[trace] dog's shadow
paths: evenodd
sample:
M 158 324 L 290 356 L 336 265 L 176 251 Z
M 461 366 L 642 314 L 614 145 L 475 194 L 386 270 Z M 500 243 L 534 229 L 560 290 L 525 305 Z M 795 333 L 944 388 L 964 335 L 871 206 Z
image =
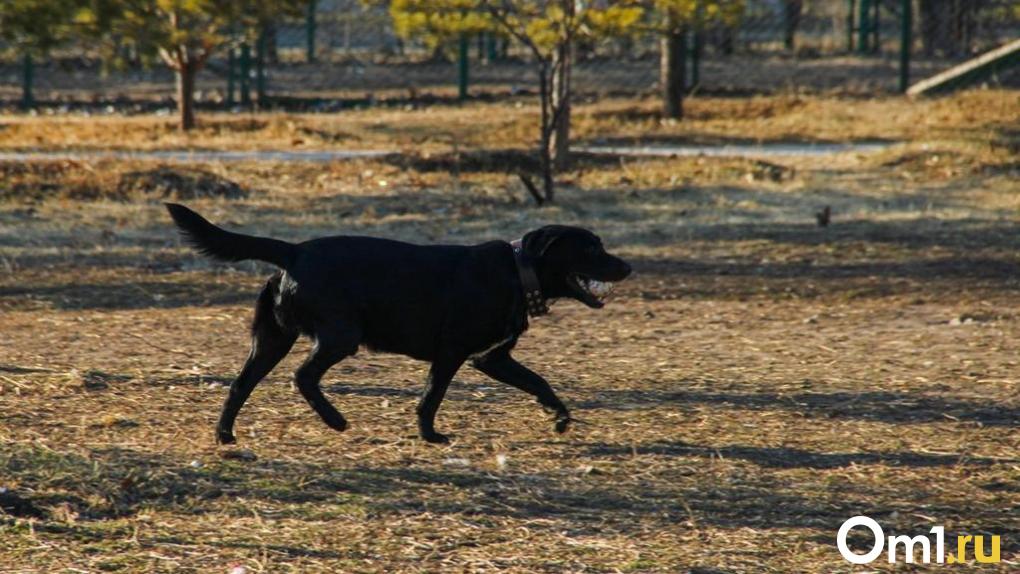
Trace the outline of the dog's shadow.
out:
M 144 509 L 199 514 L 208 512 L 247 515 L 247 506 L 229 504 L 236 497 L 273 504 L 297 505 L 312 509 L 330 505 L 355 507 L 376 514 L 416 512 L 495 515 L 526 519 L 570 518 L 579 529 L 594 528 L 617 512 L 618 528 L 626 529 L 626 520 L 672 523 L 688 520 L 692 512 L 702 521 L 730 527 L 761 526 L 764 516 L 771 525 L 797 527 L 846 518 L 848 510 L 867 505 L 867 500 L 849 496 L 819 504 L 805 493 L 777 487 L 769 476 L 751 473 L 732 483 L 697 481 L 674 485 L 660 482 L 634 490 L 632 483 L 600 479 L 597 471 L 587 479 L 573 467 L 538 470 L 524 468 L 494 473 L 491 468 L 391 465 L 354 465 L 332 462 L 304 462 L 291 459 L 267 459 L 248 462 L 216 459 L 200 464 L 125 448 L 93 449 L 87 456 L 20 447 L 6 459 L 10 475 L 17 478 L 23 491 L 40 493 L 28 501 L 36 510 L 65 505 L 72 507 L 83 522 L 129 517 Z M 671 442 L 654 442 L 635 445 L 604 443 L 567 444 L 565 456 L 580 463 L 617 461 L 635 456 L 700 459 L 738 459 L 766 468 L 823 470 L 860 465 L 923 467 L 982 466 L 1020 462 L 942 454 L 903 452 L 875 453 L 866 452 L 821 453 L 792 448 L 736 446 L 718 447 Z M 55 474 L 62 477 L 56 489 L 50 479 Z M 456 496 L 440 493 L 454 488 Z
M 906 451 L 882 452 L 839 452 L 823 453 L 788 447 L 762 447 L 731 445 L 722 447 L 688 444 L 681 442 L 652 442 L 635 445 L 589 444 L 586 451 L 588 455 L 596 457 L 626 457 L 647 455 L 675 457 L 679 456 L 712 459 L 734 459 L 746 461 L 765 468 L 784 469 L 793 469 L 797 468 L 823 470 L 847 467 L 854 465 L 880 465 L 919 468 L 928 467 L 943 467 L 960 465 L 983 466 L 999 464 L 1020 463 L 1020 459 L 1005 459 L 955 454 L 926 453 Z
M 659 408 L 665 405 L 706 405 L 718 408 L 758 411 L 778 409 L 796 411 L 804 416 L 825 419 L 852 419 L 893 423 L 918 423 L 955 421 L 986 426 L 1020 426 L 1020 408 L 1007 404 L 987 404 L 969 400 L 931 396 L 909 396 L 887 391 L 848 392 L 844 391 L 781 394 L 769 392 L 736 392 L 732 393 L 697 390 L 662 391 L 630 389 L 626 390 L 600 390 L 596 398 L 578 401 L 575 406 L 580 410 L 586 409 L 633 410 L 643 408 Z M 677 383 L 674 387 L 682 387 L 683 383 Z

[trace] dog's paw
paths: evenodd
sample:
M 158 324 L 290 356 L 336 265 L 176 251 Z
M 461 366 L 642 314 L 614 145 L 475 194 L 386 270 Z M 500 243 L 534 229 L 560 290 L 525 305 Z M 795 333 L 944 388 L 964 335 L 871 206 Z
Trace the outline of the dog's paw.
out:
M 574 421 L 568 415 L 563 417 L 559 418 L 555 421 L 555 429 L 557 433 L 562 434 L 566 432 L 569 428 L 569 425 Z
M 231 432 L 223 430 L 218 430 L 217 432 L 216 441 L 218 444 L 225 445 L 236 444 L 236 438 Z
M 450 438 L 447 436 L 437 432 L 433 432 L 429 433 L 422 433 L 421 438 L 427 442 L 434 444 L 447 444 L 450 442 Z
M 348 427 L 348 423 L 344 417 L 340 417 L 323 420 L 331 428 L 339 432 L 344 432 Z

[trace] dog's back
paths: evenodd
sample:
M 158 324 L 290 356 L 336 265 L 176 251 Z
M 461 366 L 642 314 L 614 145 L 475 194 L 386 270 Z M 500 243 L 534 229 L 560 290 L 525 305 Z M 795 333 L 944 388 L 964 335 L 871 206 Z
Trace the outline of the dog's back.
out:
M 359 326 L 363 343 L 372 348 L 427 360 L 433 357 L 444 322 L 450 318 L 452 309 L 460 313 L 474 307 L 474 316 L 483 321 L 486 310 L 480 304 L 491 300 L 492 283 L 510 284 L 511 280 L 505 277 L 494 277 L 482 260 L 494 256 L 494 250 L 501 248 L 512 262 L 512 255 L 505 243 L 496 242 L 479 246 L 423 246 L 385 239 L 353 236 L 340 236 L 312 240 L 298 245 L 298 255 L 286 271 L 282 286 L 285 300 L 293 297 L 294 306 L 305 317 L 332 317 Z

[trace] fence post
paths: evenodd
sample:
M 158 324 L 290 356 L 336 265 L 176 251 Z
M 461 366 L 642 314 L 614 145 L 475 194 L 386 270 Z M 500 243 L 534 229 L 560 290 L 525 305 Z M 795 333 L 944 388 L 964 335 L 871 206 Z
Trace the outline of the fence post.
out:
M 854 41 L 856 4 L 855 0 L 848 0 L 847 25 L 847 52 L 852 52 L 854 49 Z
M 240 97 L 241 105 L 246 107 L 251 106 L 251 84 L 250 80 L 251 64 L 251 51 L 250 46 L 247 41 L 241 44 L 240 55 Z
M 702 49 L 703 35 L 695 29 L 690 29 L 684 36 L 683 42 L 684 46 L 683 50 L 684 56 L 690 63 L 689 83 L 687 83 L 685 91 L 689 94 L 699 87 L 700 79 L 701 55 Z
M 260 109 L 268 105 L 268 100 L 266 92 L 266 84 L 265 67 L 267 40 L 267 36 L 265 32 L 265 27 L 263 27 L 258 37 L 256 47 L 256 90 L 258 105 Z
M 495 33 L 489 32 L 485 32 L 486 48 L 486 61 L 489 63 L 495 62 L 498 58 Z
M 316 14 L 317 0 L 310 0 L 308 4 L 308 8 L 306 16 L 306 61 L 312 64 L 315 60 L 315 45 L 316 23 Z
M 229 46 L 227 54 L 227 85 L 226 104 L 231 107 L 236 103 L 235 96 L 235 89 L 236 69 L 237 65 L 236 58 L 236 50 L 233 46 Z
M 704 3 L 700 1 L 696 3 L 696 10 L 695 25 L 692 34 L 692 50 L 691 54 L 692 60 L 692 73 L 690 89 L 693 91 L 699 87 L 700 81 L 700 71 L 705 37 L 704 32 L 705 28 Z
M 910 75 L 910 62 L 912 43 L 912 0 L 901 0 L 901 34 L 900 57 L 900 70 L 899 85 L 900 91 L 905 93 L 909 87 Z
M 881 0 L 876 0 L 873 4 L 873 18 L 871 22 L 872 41 L 871 50 L 872 53 L 877 54 L 881 52 L 881 47 L 880 30 L 881 26 L 880 22 Z
M 458 69 L 458 100 L 465 100 L 468 96 L 468 92 L 469 72 L 468 68 L 469 46 L 469 39 L 467 33 L 461 33 L 459 40 Z
M 870 0 L 860 0 L 859 6 L 858 29 L 858 43 L 857 48 L 859 53 L 863 55 L 868 53 L 869 49 L 870 23 Z
M 33 91 L 34 79 L 34 64 L 33 59 L 30 53 L 26 52 L 23 56 L 23 72 L 22 95 L 21 105 L 23 109 L 29 109 L 33 108 L 35 103 Z

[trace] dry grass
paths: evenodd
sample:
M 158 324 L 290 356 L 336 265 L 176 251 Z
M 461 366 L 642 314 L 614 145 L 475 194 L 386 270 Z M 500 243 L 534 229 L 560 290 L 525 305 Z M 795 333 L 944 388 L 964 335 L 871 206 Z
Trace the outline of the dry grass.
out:
M 62 160 L 35 162 L 0 162 L 0 201 L 39 203 L 53 200 L 108 201 L 144 201 L 148 199 L 173 199 L 182 200 L 212 197 L 239 198 L 247 195 L 248 191 L 226 178 L 205 169 L 180 166 L 161 166 L 153 168 L 149 165 L 129 166 L 119 162 L 100 161 L 93 164 L 86 161 Z
M 481 148 L 530 147 L 537 139 L 535 98 L 523 98 L 510 105 L 503 103 L 476 104 L 462 107 L 430 106 L 418 109 L 371 108 L 328 114 L 201 114 L 199 128 L 188 134 L 179 133 L 171 119 L 148 116 L 126 117 L 114 116 L 10 117 L 0 120 L 0 149 L 172 149 L 183 148 L 238 149 L 389 149 L 401 151 L 461 151 Z M 1015 139 L 1020 96 L 1009 90 L 978 90 L 947 99 L 911 101 L 897 96 L 864 100 L 857 98 L 789 95 L 742 98 L 697 97 L 687 102 L 687 118 L 681 123 L 661 122 L 656 100 L 605 99 L 575 106 L 574 134 L 580 142 L 640 139 L 645 142 L 696 143 L 727 143 L 737 141 L 840 141 L 873 140 L 910 141 L 922 139 L 930 142 L 967 140 L 988 145 L 988 131 L 1007 130 Z
M 686 572 L 690 573 L 851 572 L 834 548 L 835 530 L 849 516 L 868 513 L 893 533 L 921 534 L 938 523 L 954 534 L 1002 534 L 1003 564 L 957 567 L 961 571 L 1014 572 L 1020 565 L 1020 394 L 1016 376 L 1020 337 L 1017 218 L 1016 128 L 987 100 L 1012 96 L 973 93 L 918 105 L 950 118 L 922 129 L 908 119 L 876 125 L 858 136 L 908 140 L 906 145 L 877 155 L 776 162 L 688 158 L 581 164 L 569 174 L 558 204 L 531 209 L 519 184 L 503 172 L 367 161 L 319 165 L 229 164 L 203 168 L 248 190 L 244 197 L 201 197 L 188 203 L 228 226 L 294 239 L 339 232 L 383 235 L 423 242 L 510 238 L 546 221 L 590 226 L 637 265 L 638 274 L 602 313 L 561 302 L 523 338 L 518 358 L 548 378 L 585 423 L 560 437 L 532 400 L 466 369 L 459 374 L 438 420 L 456 439 L 448 448 L 417 441 L 412 413 L 424 366 L 400 357 L 363 352 L 333 368 L 323 385 L 353 424 L 342 436 L 326 429 L 286 383 L 308 345 L 302 344 L 258 389 L 238 419 L 239 447 L 216 448 L 211 430 L 226 389 L 247 350 L 246 322 L 264 267 L 210 264 L 186 250 L 170 230 L 157 193 L 118 198 L 23 194 L 0 203 L 0 483 L 0 571 L 225 571 L 238 564 L 253 572 Z M 58 191 L 94 171 L 90 185 L 105 190 L 150 165 L 102 163 L 46 175 Z M 629 138 L 646 120 L 615 113 L 581 120 L 580 133 Z M 910 106 L 893 101 L 844 103 L 846 116 L 892 118 Z M 833 225 L 818 229 L 812 214 L 825 204 L 833 207 Z M 694 136 L 703 117 L 686 126 L 646 127 Z M 444 122 L 485 110 L 435 112 Z M 794 112 L 806 123 L 815 111 L 776 111 L 777 122 Z M 782 128 L 783 133 L 816 133 L 807 126 Z M 876 561 L 875 571 L 904 571 Z M 743 134 L 759 121 L 749 112 Z

